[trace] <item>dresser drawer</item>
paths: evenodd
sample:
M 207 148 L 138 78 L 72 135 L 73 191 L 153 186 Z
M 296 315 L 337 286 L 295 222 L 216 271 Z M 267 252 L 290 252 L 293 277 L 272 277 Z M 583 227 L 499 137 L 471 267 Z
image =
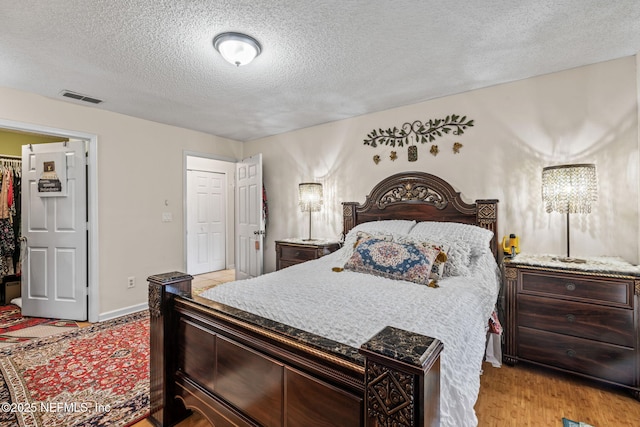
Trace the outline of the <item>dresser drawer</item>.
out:
M 633 310 L 585 303 L 574 302 L 558 299 L 538 297 L 529 295 L 519 295 L 517 302 L 517 316 L 518 325 L 536 329 L 543 330 L 630 347 L 635 347 Z
M 560 273 L 521 271 L 520 292 L 533 294 L 564 297 L 579 300 L 609 304 L 632 308 L 633 296 L 633 282 L 629 280 L 600 278 L 592 278 L 575 275 L 565 275 Z
M 317 249 L 312 247 L 286 246 L 281 246 L 281 258 L 284 260 L 295 260 L 298 262 L 302 262 L 312 260 L 318 258 L 317 253 Z
M 624 347 L 573 337 L 521 327 L 519 327 L 517 351 L 519 358 L 611 381 L 630 386 L 637 386 L 635 379 L 637 375 L 635 364 L 635 351 Z
M 339 249 L 341 245 L 339 242 L 335 242 L 322 239 L 324 240 L 306 241 L 299 240 L 294 242 L 288 241 L 276 241 L 276 271 L 293 265 L 303 263 L 307 261 L 315 260 L 331 253 Z
M 279 269 L 281 269 L 289 267 L 293 265 L 301 264 L 304 261 L 288 260 L 280 260 L 279 263 Z

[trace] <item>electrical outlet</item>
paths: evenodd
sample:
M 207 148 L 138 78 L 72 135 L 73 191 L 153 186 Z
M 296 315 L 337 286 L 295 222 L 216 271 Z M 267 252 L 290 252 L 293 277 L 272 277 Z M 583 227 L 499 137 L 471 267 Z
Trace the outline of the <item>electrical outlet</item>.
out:
M 131 276 L 132 277 L 128 277 L 127 287 L 130 288 L 136 287 L 135 286 L 135 277 Z

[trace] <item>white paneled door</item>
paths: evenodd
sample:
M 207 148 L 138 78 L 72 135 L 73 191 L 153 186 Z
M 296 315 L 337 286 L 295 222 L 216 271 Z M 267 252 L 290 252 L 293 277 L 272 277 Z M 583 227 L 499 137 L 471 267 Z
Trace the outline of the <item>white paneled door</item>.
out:
M 263 215 L 262 180 L 262 156 L 259 154 L 236 163 L 236 275 L 236 279 L 244 279 L 260 276 L 263 272 L 263 248 L 265 229 L 265 223 Z
M 37 144 L 22 147 L 22 221 L 21 225 L 25 248 L 22 264 L 22 315 L 29 316 L 82 320 L 87 320 L 87 222 L 86 149 L 84 141 L 70 141 L 66 143 Z
M 224 269 L 226 264 L 226 240 L 225 236 L 226 228 L 225 221 L 226 204 L 225 200 L 226 188 L 226 175 L 223 173 L 189 170 L 187 174 L 187 243 L 188 247 L 187 254 L 187 270 L 189 274 L 195 275 Z

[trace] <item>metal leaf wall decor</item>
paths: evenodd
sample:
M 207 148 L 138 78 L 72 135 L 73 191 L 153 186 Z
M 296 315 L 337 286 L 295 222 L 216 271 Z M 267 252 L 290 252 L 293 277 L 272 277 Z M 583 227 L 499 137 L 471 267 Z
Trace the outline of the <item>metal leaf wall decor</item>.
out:
M 373 147 L 380 145 L 401 146 L 408 145 L 419 142 L 422 143 L 433 142 L 437 138 L 447 134 L 456 135 L 462 135 L 467 128 L 474 126 L 474 120 L 466 118 L 468 117 L 453 114 L 447 116 L 443 119 L 429 119 L 426 123 L 418 120 L 411 123 L 409 122 L 404 123 L 400 129 L 396 127 L 387 129 L 373 129 L 364 140 L 364 144 Z

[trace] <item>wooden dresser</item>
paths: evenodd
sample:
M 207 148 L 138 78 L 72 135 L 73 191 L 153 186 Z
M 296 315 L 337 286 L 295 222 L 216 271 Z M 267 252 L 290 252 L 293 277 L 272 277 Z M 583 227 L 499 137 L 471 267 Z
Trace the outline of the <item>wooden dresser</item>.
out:
M 322 239 L 315 239 L 310 241 L 299 239 L 288 239 L 275 241 L 276 247 L 276 271 L 289 266 L 316 259 L 333 252 L 340 248 L 341 244 L 339 242 Z
M 574 264 L 557 261 L 550 257 L 524 255 L 504 262 L 505 336 L 504 362 L 512 365 L 519 361 L 529 362 L 627 388 L 640 401 L 640 310 L 639 306 L 640 282 L 640 269 L 621 260 L 603 258 L 591 259 L 585 264 Z

